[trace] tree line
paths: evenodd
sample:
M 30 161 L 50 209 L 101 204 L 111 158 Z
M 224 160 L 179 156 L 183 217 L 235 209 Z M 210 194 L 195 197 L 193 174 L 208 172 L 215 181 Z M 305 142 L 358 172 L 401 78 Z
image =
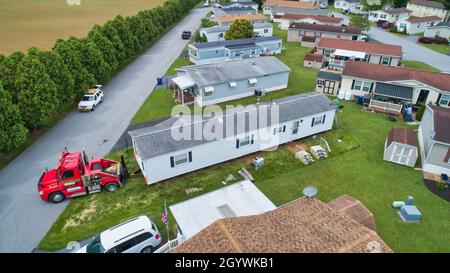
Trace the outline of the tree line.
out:
M 121 67 L 141 53 L 147 48 L 174 23 L 182 17 L 200 1 L 198 0 L 169 0 L 161 6 L 142 11 L 135 15 L 124 18 L 120 15 L 106 22 L 103 26 L 95 25 L 86 37 L 78 38 L 72 37 L 66 40 L 58 39 L 51 50 L 45 51 L 32 47 L 26 53 L 16 52 L 6 56 L 0 55 L 0 152 L 5 152 L 18 147 L 26 141 L 29 132 L 44 126 L 61 110 L 74 104 L 91 85 L 103 83 L 112 77 Z

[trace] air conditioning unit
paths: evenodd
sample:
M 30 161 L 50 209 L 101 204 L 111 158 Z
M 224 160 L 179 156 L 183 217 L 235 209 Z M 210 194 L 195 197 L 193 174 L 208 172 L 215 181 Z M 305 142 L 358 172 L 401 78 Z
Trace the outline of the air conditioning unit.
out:
M 255 96 L 260 97 L 265 96 L 265 91 L 257 89 L 256 91 L 255 89 Z

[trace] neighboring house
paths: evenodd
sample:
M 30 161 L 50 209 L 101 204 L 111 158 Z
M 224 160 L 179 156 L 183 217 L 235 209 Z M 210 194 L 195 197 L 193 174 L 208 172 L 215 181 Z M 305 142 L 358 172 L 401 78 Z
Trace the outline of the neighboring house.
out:
M 313 15 L 295 14 L 285 14 L 283 15 L 275 15 L 273 20 L 279 23 L 279 29 L 284 30 L 288 30 L 290 25 L 295 22 L 296 23 L 302 23 L 319 24 L 323 25 L 342 26 L 343 19 L 338 17 L 320 16 Z
M 381 64 L 388 66 L 398 66 L 402 56 L 402 46 L 384 44 L 372 42 L 357 41 L 341 39 L 321 38 L 316 46 L 316 54 L 324 55 L 324 66 L 334 70 L 342 70 L 344 67 L 347 61 L 351 60 L 370 63 Z
M 313 10 L 317 9 L 314 3 L 310 2 L 291 1 L 281 0 L 267 0 L 263 5 L 263 14 L 265 15 L 269 15 L 271 20 L 273 20 L 273 16 L 279 14 L 281 10 L 276 10 L 277 8 L 297 10 Z M 295 13 L 293 12 L 284 12 L 287 13 Z
M 214 222 L 219 219 L 234 217 L 257 215 L 276 209 L 276 207 L 254 184 L 248 180 L 244 180 L 218 189 L 170 206 L 169 208 L 175 220 L 180 231 L 185 239 L 189 239 Z
M 248 2 L 229 2 L 219 3 L 219 8 L 239 7 L 250 7 L 256 10 L 258 10 L 258 4 L 254 2 L 250 1 L 246 1 Z
M 323 71 L 319 71 L 317 75 L 316 87 L 315 91 L 318 92 L 326 94 L 326 95 L 337 96 L 338 93 L 341 85 L 342 77 L 340 74 L 336 73 Z
M 450 107 L 450 74 L 445 73 L 433 72 L 401 67 L 396 67 L 360 62 L 348 62 L 342 73 L 342 80 L 340 92 L 350 92 L 354 95 L 361 96 L 370 96 L 381 101 L 388 101 L 398 105 L 411 104 L 415 105 L 428 104 L 433 104 L 445 107 Z
M 335 0 L 334 3 L 334 8 L 339 9 L 341 9 L 350 13 L 356 14 L 360 14 L 363 13 L 363 10 L 360 0 Z
M 309 53 L 310 54 L 306 54 L 304 58 L 304 62 L 303 66 L 305 67 L 317 69 L 321 69 L 322 67 L 323 61 L 323 57 L 322 55 Z M 302 46 L 309 45 L 306 41 L 302 41 Z M 308 42 L 314 44 L 315 39 L 314 37 L 314 41 Z
M 304 93 L 298 95 L 286 97 L 243 107 L 228 109 L 223 112 L 215 112 L 214 117 L 206 117 L 185 115 L 173 117 L 158 124 L 129 132 L 132 139 L 135 156 L 138 164 L 147 184 L 151 184 L 177 176 L 260 151 L 275 147 L 282 144 L 324 132 L 332 129 L 336 109 L 336 105 L 323 94 L 311 93 Z M 211 131 L 212 127 L 216 133 L 211 137 Z M 260 59 L 266 59 L 275 57 L 265 57 Z M 240 74 L 239 69 L 234 74 Z
M 240 7 L 232 7 L 222 8 L 222 11 L 226 13 L 226 14 L 237 15 L 252 14 L 256 14 L 257 12 L 257 10 L 251 7 L 242 6 Z
M 394 127 L 390 132 L 385 142 L 383 160 L 411 167 L 414 167 L 418 158 L 417 136 L 415 132 L 408 128 L 404 127 Z
M 450 21 L 449 20 L 450 14 L 449 10 L 447 10 L 444 4 L 440 2 L 424 0 L 410 0 L 407 4 L 406 8 L 412 11 L 412 16 L 420 17 L 437 16 L 439 17 L 446 22 Z
M 216 22 L 220 25 L 230 25 L 237 19 L 244 19 L 248 21 L 253 24 L 262 23 L 267 23 L 268 19 L 263 15 L 259 13 L 255 14 L 251 14 L 235 15 L 227 14 L 216 17 L 212 20 Z
M 362 253 L 368 253 L 372 252 L 385 253 L 393 252 L 388 245 L 381 239 L 375 230 L 370 228 L 375 223 L 373 215 L 362 203 L 348 195 L 344 195 L 332 200 L 327 204 L 316 198 L 302 197 L 281 206 L 273 210 L 258 215 L 243 217 L 232 217 L 217 220 L 194 236 L 174 249 L 174 253 Z
M 213 42 L 199 43 L 189 44 L 188 51 L 190 61 L 195 64 L 202 64 L 218 62 L 235 59 L 240 59 L 250 57 L 256 57 L 264 55 L 273 55 L 281 53 L 282 47 L 282 39 L 274 36 L 267 37 L 255 37 L 246 39 L 228 40 Z
M 396 25 L 397 29 L 398 32 L 402 32 L 406 30 L 406 34 L 411 34 L 424 33 L 427 28 L 428 27 L 436 25 L 441 22 L 443 22 L 441 18 L 437 16 L 430 16 L 428 17 L 413 17 L 406 19 L 397 21 Z
M 450 108 L 445 108 L 429 105 L 427 105 L 420 124 L 418 133 L 421 152 L 421 162 L 423 171 L 440 175 L 443 174 L 450 176 Z
M 370 11 L 368 16 L 368 20 L 372 22 L 382 21 L 386 21 L 390 23 L 394 23 L 399 20 L 403 20 L 409 18 L 411 14 L 412 11 L 403 7 L 401 8 L 396 8 L 381 10 L 374 11 Z
M 207 42 L 212 42 L 221 41 L 225 40 L 225 32 L 229 29 L 230 25 L 227 25 L 223 26 L 215 26 L 207 28 L 203 28 L 199 30 L 201 35 L 205 35 L 207 39 Z M 253 28 L 254 36 L 259 37 L 269 37 L 273 35 L 273 28 L 272 24 L 268 23 L 255 23 L 257 24 L 253 24 Z
M 446 23 L 442 22 L 434 26 L 430 26 L 426 28 L 424 35 L 426 37 L 435 37 L 437 36 L 446 38 L 450 40 L 450 23 Z
M 251 58 L 228 61 L 219 63 L 187 66 L 177 69 L 177 77 L 172 79 L 175 84 L 175 97 L 183 104 L 190 103 L 194 101 L 201 106 L 214 104 L 255 95 L 259 92 L 268 92 L 287 88 L 289 73 L 291 69 L 275 57 L 271 56 L 265 57 Z
M 274 18 L 278 15 L 295 14 L 314 16 L 329 16 L 329 13 L 330 14 L 328 10 L 320 9 L 308 9 L 300 8 L 280 7 L 273 7 L 271 13 L 268 15 L 270 15 L 270 19 L 274 22 L 281 22 L 276 18 Z
M 295 22 L 290 25 L 288 32 L 287 41 L 292 42 L 301 42 L 303 37 L 313 37 L 317 39 L 326 38 L 331 38 L 353 40 L 360 40 L 361 29 L 357 27 L 351 27 L 337 26 L 316 24 L 304 23 L 297 23 Z

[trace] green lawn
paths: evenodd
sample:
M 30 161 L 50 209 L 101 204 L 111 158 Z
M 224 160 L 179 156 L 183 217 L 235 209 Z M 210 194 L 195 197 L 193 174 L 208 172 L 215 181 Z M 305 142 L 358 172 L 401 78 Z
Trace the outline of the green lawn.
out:
M 166 117 L 170 117 L 171 109 L 176 105 L 175 101 L 172 97 L 172 91 L 168 89 L 162 88 L 160 89 L 156 89 L 152 91 L 151 95 L 147 97 L 146 101 L 144 103 L 133 118 L 131 122 L 133 124 L 142 123 L 156 120 L 161 119 Z
M 450 54 L 450 45 L 435 44 L 431 44 L 417 43 L 419 45 L 430 49 L 440 53 L 446 55 Z
M 441 72 L 438 69 L 425 63 L 419 61 L 403 60 L 402 59 L 401 64 L 402 64 L 409 68 L 413 68 L 430 71 L 433 72 Z

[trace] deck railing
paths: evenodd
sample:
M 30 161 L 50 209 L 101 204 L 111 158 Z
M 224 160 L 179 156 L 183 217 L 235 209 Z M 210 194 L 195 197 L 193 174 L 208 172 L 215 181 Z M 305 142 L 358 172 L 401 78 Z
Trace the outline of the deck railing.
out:
M 388 102 L 377 101 L 377 100 L 372 99 L 369 104 L 369 108 L 374 110 L 377 111 L 377 110 L 383 112 L 391 113 L 395 113 L 397 114 L 401 113 L 403 107 L 402 105 Z
M 172 240 L 170 240 L 165 244 L 153 252 L 155 253 L 167 253 L 175 248 L 184 242 L 184 236 L 180 234 L 178 234 L 176 239 Z

